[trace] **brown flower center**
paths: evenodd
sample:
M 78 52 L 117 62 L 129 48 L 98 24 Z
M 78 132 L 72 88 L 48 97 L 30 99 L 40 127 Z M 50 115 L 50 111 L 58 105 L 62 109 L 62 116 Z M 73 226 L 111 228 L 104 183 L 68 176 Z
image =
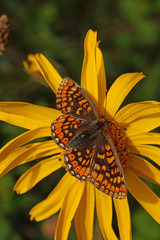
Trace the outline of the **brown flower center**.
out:
M 130 150 L 128 145 L 127 144 L 127 139 L 124 128 L 120 126 L 115 122 L 108 119 L 107 118 L 108 123 L 107 130 L 110 135 L 111 138 L 114 144 L 121 163 L 123 169 L 127 168 L 129 164 L 130 160 Z

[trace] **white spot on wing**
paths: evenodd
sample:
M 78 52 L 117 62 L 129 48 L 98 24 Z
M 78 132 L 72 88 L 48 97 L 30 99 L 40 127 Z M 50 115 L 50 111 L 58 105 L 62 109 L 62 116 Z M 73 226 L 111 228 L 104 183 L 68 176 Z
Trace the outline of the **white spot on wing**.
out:
M 54 141 L 57 143 L 59 143 L 59 138 L 54 138 Z
M 72 169 L 70 172 L 71 175 L 75 175 L 74 171 Z
M 83 175 L 81 179 L 83 180 L 86 180 L 86 177 L 84 176 Z
M 52 133 L 52 137 L 55 137 L 55 133 L 53 131 Z
M 70 164 L 66 164 L 67 171 L 68 169 L 69 171 L 72 167 L 72 165 Z
M 59 146 L 60 147 L 64 149 L 65 147 L 66 146 L 62 143 L 60 143 Z
M 66 163 L 70 160 L 69 159 L 65 154 L 64 158 L 64 162 Z

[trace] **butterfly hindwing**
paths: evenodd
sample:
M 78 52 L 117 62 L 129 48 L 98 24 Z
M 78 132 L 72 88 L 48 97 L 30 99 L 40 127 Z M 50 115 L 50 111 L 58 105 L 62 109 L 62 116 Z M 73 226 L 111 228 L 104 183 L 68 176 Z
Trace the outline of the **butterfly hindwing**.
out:
M 71 151 L 66 152 L 64 156 L 64 160 L 66 167 L 70 174 L 74 176 L 80 180 L 84 181 L 90 178 L 91 174 L 90 173 L 90 167 L 92 163 L 93 158 L 95 149 L 95 142 L 93 138 L 89 145 L 82 148 L 83 147 L 80 147 Z
M 76 83 L 72 80 L 68 78 L 64 78 L 61 82 L 57 92 L 56 101 L 57 105 L 57 109 L 58 109 L 63 112 L 61 113 L 67 114 L 69 113 L 77 117 L 83 118 L 84 119 L 88 118 L 88 120 L 95 120 L 99 115 L 97 110 L 95 106 L 91 100 L 82 88 Z
M 99 189 L 103 192 L 113 197 L 121 199 L 125 198 L 127 190 L 126 189 L 126 185 L 125 183 L 123 171 L 117 154 L 113 146 L 112 145 L 111 140 L 109 136 L 104 135 L 104 133 L 99 134 L 99 139 L 97 142 L 91 168 L 91 179 L 90 177 L 91 182 L 95 185 L 95 187 Z

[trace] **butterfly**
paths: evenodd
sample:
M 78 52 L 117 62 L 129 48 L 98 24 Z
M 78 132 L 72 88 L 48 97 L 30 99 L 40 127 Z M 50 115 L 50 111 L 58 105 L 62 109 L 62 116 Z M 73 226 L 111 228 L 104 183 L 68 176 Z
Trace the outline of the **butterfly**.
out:
M 127 190 L 123 170 L 117 153 L 113 142 L 107 130 L 108 122 L 104 117 L 100 115 L 94 103 L 83 89 L 75 82 L 69 78 L 64 78 L 60 84 L 57 92 L 56 99 L 57 109 L 64 113 L 51 124 L 51 135 L 56 144 L 61 148 L 65 150 L 64 155 L 64 161 L 66 168 L 71 175 L 82 181 L 90 180 L 94 185 L 94 186 L 109 196 L 121 199 L 126 198 Z

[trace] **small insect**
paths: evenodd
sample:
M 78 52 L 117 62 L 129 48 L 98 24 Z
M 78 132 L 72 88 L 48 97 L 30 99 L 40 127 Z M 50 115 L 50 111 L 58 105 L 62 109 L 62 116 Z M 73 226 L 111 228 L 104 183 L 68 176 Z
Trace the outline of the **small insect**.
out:
M 82 181 L 90 180 L 96 188 L 112 197 L 122 199 L 126 197 L 127 191 L 123 170 L 117 153 L 115 147 L 107 130 L 108 122 L 104 117 L 100 115 L 95 105 L 83 89 L 74 81 L 68 78 L 64 78 L 61 82 L 57 92 L 56 101 L 57 105 L 57 109 L 61 111 L 64 114 L 54 121 L 51 126 L 51 135 L 56 144 L 61 148 L 65 150 L 64 157 L 65 166 L 71 175 Z

